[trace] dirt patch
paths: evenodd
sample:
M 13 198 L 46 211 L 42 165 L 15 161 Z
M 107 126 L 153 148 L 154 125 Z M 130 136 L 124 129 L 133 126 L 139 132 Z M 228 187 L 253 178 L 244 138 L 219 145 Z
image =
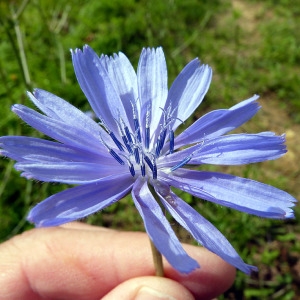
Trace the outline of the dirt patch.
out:
M 270 98 L 263 98 L 259 100 L 262 108 L 258 116 L 258 122 L 254 126 L 259 131 L 273 131 L 278 134 L 286 133 L 286 141 L 288 152 L 281 158 L 275 161 L 273 166 L 275 171 L 280 175 L 288 178 L 288 190 L 293 192 L 293 196 L 300 200 L 300 190 L 299 186 L 300 178 L 299 162 L 300 152 L 300 134 L 296 134 L 300 132 L 300 125 L 293 122 L 289 115 L 284 109 L 281 101 L 280 101 L 272 97 Z
M 257 19 L 260 13 L 262 12 L 263 8 L 263 4 L 261 3 L 251 3 L 243 1 L 235 0 L 233 0 L 232 3 L 233 10 L 242 16 L 238 22 L 239 26 L 246 32 L 252 34 L 258 31 L 256 29 L 257 25 Z M 253 40 L 253 35 L 252 38 Z

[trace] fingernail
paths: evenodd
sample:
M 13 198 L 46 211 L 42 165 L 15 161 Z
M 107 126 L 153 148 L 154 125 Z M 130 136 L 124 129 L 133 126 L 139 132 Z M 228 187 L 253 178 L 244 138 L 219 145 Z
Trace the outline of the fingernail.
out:
M 172 296 L 160 292 L 149 287 L 142 287 L 138 292 L 138 293 L 136 296 L 135 300 L 174 300 L 178 300 Z

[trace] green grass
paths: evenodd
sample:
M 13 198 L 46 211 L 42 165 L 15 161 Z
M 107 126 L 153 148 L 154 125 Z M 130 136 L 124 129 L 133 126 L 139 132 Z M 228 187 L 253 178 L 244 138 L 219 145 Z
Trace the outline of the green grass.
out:
M 257 93 L 263 98 L 278 103 L 278 114 L 284 111 L 289 116 L 288 120 L 282 120 L 281 132 L 290 124 L 297 126 L 300 121 L 299 63 L 300 59 L 300 1 L 285 0 L 275 1 L 219 1 L 177 0 L 173 1 L 95 0 L 56 1 L 52 0 L 29 0 L 10 5 L 8 1 L 0 1 L 0 99 L 1 103 L 0 118 L 0 135 L 40 135 L 18 119 L 10 110 L 11 104 L 20 103 L 32 106 L 24 92 L 36 87 L 45 89 L 67 100 L 83 110 L 88 110 L 89 106 L 75 79 L 69 50 L 88 44 L 99 53 L 111 54 L 120 51 L 124 52 L 136 67 L 142 46 L 163 46 L 168 66 L 170 84 L 186 63 L 195 57 L 212 66 L 214 71 L 213 81 L 206 99 L 196 113 L 197 118 L 208 110 L 228 107 Z M 187 195 L 180 195 L 219 228 L 235 247 L 247 263 L 258 265 L 261 270 L 259 274 L 251 278 L 239 273 L 235 284 L 221 299 L 292 299 L 300 294 L 294 267 L 299 260 L 300 245 L 299 240 L 299 221 L 272 221 L 247 215 L 214 205 Z M 24 220 L 28 210 L 35 204 L 48 196 L 61 190 L 67 186 L 24 180 L 13 168 L 13 162 L 6 159 L 0 159 L 0 240 L 4 240 L 32 227 Z M 299 197 L 299 190 L 294 182 L 299 181 L 299 171 L 292 174 L 284 172 L 284 165 L 268 163 L 235 168 L 221 168 L 222 171 L 256 179 L 285 190 Z M 129 197 L 89 218 L 86 222 L 130 230 L 143 230 L 143 224 L 131 201 Z M 266 120 L 260 115 L 242 127 L 244 131 L 251 132 L 252 128 L 263 130 L 272 129 L 272 120 Z M 182 239 L 192 242 L 191 238 L 183 233 Z M 299 220 L 300 213 L 298 207 L 295 212 Z

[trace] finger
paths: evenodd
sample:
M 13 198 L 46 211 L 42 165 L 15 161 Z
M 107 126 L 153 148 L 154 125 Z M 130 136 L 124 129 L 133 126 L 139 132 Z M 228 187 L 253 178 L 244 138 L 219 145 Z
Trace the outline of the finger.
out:
M 98 299 L 102 297 L 122 282 L 135 277 L 153 275 L 154 271 L 148 238 L 145 233 L 135 232 L 124 232 L 94 227 L 77 223 L 63 227 L 35 229 L 16 237 L 0 246 L 0 267 L 1 273 L 0 286 L 4 288 L 3 295 L 7 295 L 5 299 L 29 299 L 34 300 L 43 297 L 65 299 Z M 179 282 L 190 290 L 196 298 L 201 297 L 205 299 L 219 294 L 226 290 L 233 282 L 235 273 L 234 269 L 224 262 L 218 257 L 202 248 L 187 245 L 186 249 L 190 255 L 199 261 L 201 268 L 188 275 L 179 274 L 165 262 L 165 270 L 166 276 Z
M 174 300 L 178 299 L 190 300 L 194 300 L 193 296 L 185 287 L 178 283 L 170 279 L 166 278 L 162 278 L 151 276 L 146 277 L 141 277 L 130 279 L 126 281 L 119 285 L 105 296 L 101 300 L 113 300 L 117 299 L 128 300 L 156 299 L 162 299 Z

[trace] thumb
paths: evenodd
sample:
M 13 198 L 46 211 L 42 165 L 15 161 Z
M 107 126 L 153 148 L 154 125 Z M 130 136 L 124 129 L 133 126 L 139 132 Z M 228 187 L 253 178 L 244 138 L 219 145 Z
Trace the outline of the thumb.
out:
M 116 299 L 129 300 L 153 300 L 157 299 L 162 300 L 178 300 L 176 299 L 194 300 L 195 299 L 191 293 L 183 286 L 177 282 L 167 278 L 149 276 L 139 277 L 130 279 L 122 283 L 109 292 L 107 295 L 102 298 L 102 300 L 112 300 Z

